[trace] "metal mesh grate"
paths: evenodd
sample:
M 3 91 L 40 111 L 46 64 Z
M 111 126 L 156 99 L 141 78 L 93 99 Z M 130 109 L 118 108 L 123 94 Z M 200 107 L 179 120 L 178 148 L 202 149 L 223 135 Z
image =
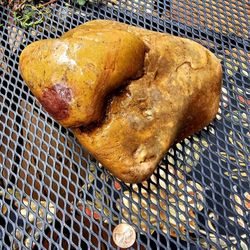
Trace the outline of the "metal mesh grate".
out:
M 61 2 L 55 3 L 43 24 L 27 31 L 13 25 L 10 10 L 0 6 L 0 43 L 0 141 L 0 249 L 111 249 L 116 248 L 112 240 L 112 232 L 115 226 L 124 220 L 134 226 L 138 238 L 132 248 L 137 249 L 190 249 L 213 248 L 248 249 L 250 243 L 250 79 L 249 3 L 245 1 L 228 0 L 188 1 L 182 0 L 160 1 L 136 1 L 112 0 L 97 4 L 91 3 L 81 8 Z M 120 182 L 113 177 L 80 146 L 69 130 L 63 128 L 50 118 L 37 102 L 21 78 L 18 69 L 18 58 L 23 48 L 28 44 L 39 39 L 58 37 L 66 31 L 85 21 L 98 18 L 118 20 L 129 24 L 193 39 L 211 50 L 222 60 L 224 75 L 220 110 L 215 121 L 210 126 L 193 136 L 174 146 L 166 155 L 150 180 L 139 185 L 129 185 Z

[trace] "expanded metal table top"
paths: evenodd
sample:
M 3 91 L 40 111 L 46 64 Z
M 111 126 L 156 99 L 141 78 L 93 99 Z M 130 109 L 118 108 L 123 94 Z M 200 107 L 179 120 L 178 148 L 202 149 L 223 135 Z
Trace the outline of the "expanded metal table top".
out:
M 225 0 L 189 1 L 183 0 L 141 1 L 110 0 L 90 2 L 81 7 L 61 0 L 52 5 L 43 22 L 35 27 L 26 29 L 14 24 L 12 11 L 0 6 L 0 175 L 0 249 L 117 249 L 112 239 L 112 233 L 115 226 L 122 222 L 130 224 L 136 230 L 136 241 L 131 249 L 249 249 L 250 243 L 250 72 L 250 38 L 249 31 L 250 7 L 248 1 Z M 70 131 L 57 124 L 42 108 L 21 78 L 18 68 L 19 55 L 25 46 L 36 40 L 58 37 L 73 27 L 92 19 L 111 19 L 149 29 L 192 39 L 206 47 L 220 58 L 223 68 L 223 86 L 219 113 L 210 125 L 194 135 L 175 145 L 165 156 L 152 177 L 146 182 L 131 185 L 119 181 L 107 171 L 79 144 Z

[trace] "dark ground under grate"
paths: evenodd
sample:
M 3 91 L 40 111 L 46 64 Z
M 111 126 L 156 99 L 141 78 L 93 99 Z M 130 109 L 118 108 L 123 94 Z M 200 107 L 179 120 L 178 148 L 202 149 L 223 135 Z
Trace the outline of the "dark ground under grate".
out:
M 249 249 L 250 242 L 250 96 L 249 63 L 250 59 L 249 24 L 250 7 L 248 1 L 226 0 L 191 1 L 181 0 L 159 1 L 138 1 L 113 0 L 95 4 L 90 3 L 83 7 L 73 6 L 59 1 L 51 7 L 51 12 L 42 25 L 25 30 L 13 25 L 10 10 L 0 7 L 0 102 L 0 249 L 113 249 L 112 230 L 120 222 L 125 221 L 134 226 L 137 233 L 137 239 L 133 249 L 199 249 L 204 248 L 223 249 Z M 112 19 L 149 29 L 189 38 L 194 40 L 208 48 L 221 59 L 224 75 L 220 109 L 216 118 L 209 126 L 193 136 L 174 146 L 166 155 L 150 180 L 139 185 L 129 185 L 120 182 L 113 177 L 80 146 L 70 131 L 61 127 L 41 108 L 21 78 L 18 69 L 18 58 L 23 48 L 35 40 L 58 37 L 66 31 L 91 19 Z

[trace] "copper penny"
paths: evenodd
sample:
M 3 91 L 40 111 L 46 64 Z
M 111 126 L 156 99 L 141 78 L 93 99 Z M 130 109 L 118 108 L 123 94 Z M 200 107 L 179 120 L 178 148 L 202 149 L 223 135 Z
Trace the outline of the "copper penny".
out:
M 136 239 L 136 234 L 134 228 L 128 224 L 124 223 L 121 223 L 114 228 L 113 233 L 113 239 L 115 243 L 118 247 L 124 248 L 128 248 L 132 246 L 134 243 Z

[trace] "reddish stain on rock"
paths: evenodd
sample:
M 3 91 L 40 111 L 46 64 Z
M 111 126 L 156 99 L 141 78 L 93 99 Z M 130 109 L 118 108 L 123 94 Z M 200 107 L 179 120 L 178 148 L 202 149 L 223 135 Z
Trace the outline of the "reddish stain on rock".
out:
M 56 84 L 50 88 L 47 88 L 43 93 L 42 97 L 40 98 L 40 102 L 47 112 L 53 117 L 57 120 L 61 120 L 67 118 L 69 115 L 69 103 L 72 99 L 72 93 L 71 89 L 64 85 L 60 84 Z

